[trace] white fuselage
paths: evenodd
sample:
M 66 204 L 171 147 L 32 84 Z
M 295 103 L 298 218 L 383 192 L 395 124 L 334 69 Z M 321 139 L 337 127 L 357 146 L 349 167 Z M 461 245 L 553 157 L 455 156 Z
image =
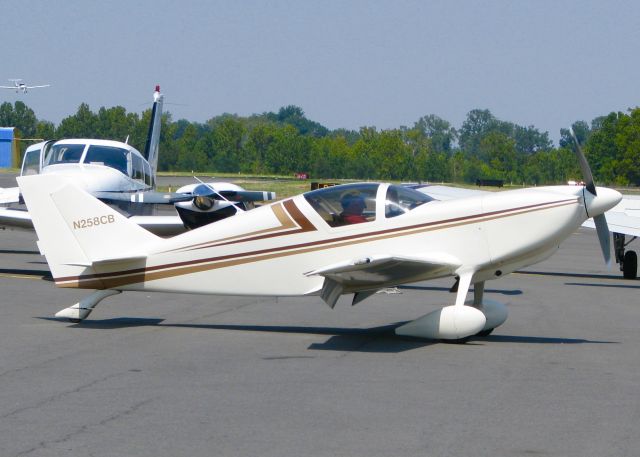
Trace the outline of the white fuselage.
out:
M 143 259 L 99 264 L 81 274 L 64 275 L 64 268 L 54 275 L 58 286 L 101 289 L 170 291 L 209 294 L 290 296 L 317 293 L 322 286 L 323 277 L 304 274 L 327 265 L 373 256 L 396 255 L 411 257 L 440 255 L 449 259 L 462 270 L 474 272 L 474 281 L 493 279 L 546 258 L 587 218 L 581 188 L 565 186 L 508 191 L 449 201 L 432 201 L 394 218 L 385 217 L 385 191 L 389 185 L 381 184 L 378 189 L 375 221 L 332 228 L 302 195 L 253 210 L 163 241 L 155 247 L 148 246 L 149 254 Z M 442 273 L 426 273 L 408 278 L 402 282 L 412 282 L 443 276 Z

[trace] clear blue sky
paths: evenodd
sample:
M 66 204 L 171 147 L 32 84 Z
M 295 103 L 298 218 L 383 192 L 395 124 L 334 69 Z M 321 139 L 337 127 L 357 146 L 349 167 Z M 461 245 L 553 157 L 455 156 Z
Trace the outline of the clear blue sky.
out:
M 52 87 L 18 95 L 11 91 L 0 91 L 0 102 L 22 99 L 40 118 L 59 123 L 62 118 L 75 113 L 80 103 L 87 102 L 94 111 L 103 106 L 123 106 L 129 111 L 142 112 L 156 83 L 160 84 L 174 121 L 181 118 L 201 122 L 224 112 L 242 115 L 273 111 L 291 103 L 302 107 L 308 117 L 328 127 L 356 129 L 364 125 L 387 129 L 412 124 L 422 116 L 435 113 L 459 128 L 471 108 L 489 109 L 496 117 L 549 132 L 556 143 L 561 129 L 578 120 L 592 121 L 593 117 L 639 105 L 640 2 L 628 1 L 499 0 L 473 1 L 266 1 L 66 0 L 61 2 L 3 0 L 0 38 L 3 45 L 0 79 L 21 78 L 31 84 L 52 83 Z

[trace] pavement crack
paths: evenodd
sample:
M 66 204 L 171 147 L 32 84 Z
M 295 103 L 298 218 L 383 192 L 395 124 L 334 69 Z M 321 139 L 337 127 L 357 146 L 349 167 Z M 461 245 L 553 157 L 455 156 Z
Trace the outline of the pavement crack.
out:
M 121 376 L 129 372 L 124 372 L 122 373 L 115 373 L 93 381 L 70 390 L 58 393 L 48 397 L 34 404 L 16 409 L 0 416 L 0 419 L 5 419 L 29 410 L 42 408 L 42 407 L 60 400 L 69 395 L 81 392 L 98 384 L 113 378 Z
M 119 419 L 133 414 L 147 404 L 151 403 L 155 399 L 148 399 L 132 405 L 128 408 L 122 411 L 113 414 L 93 424 L 85 424 L 79 427 L 75 430 L 65 434 L 59 438 L 51 440 L 42 441 L 38 443 L 38 445 L 24 451 L 15 454 L 15 457 L 19 457 L 28 455 L 38 450 L 47 448 L 53 445 L 61 444 L 67 442 L 73 438 L 86 432 L 87 432 L 93 428 L 103 426 Z

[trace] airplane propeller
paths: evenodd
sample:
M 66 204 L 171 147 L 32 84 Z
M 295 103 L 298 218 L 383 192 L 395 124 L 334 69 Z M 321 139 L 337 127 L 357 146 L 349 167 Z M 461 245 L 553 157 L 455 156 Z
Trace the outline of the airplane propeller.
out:
M 593 199 L 593 197 L 597 197 L 597 193 L 590 167 L 574 132 L 570 127 L 570 133 L 575 143 L 576 147 L 575 151 L 580 165 L 585 185 L 584 190 L 588 192 L 591 196 L 584 194 L 584 202 L 587 215 L 589 215 L 589 208 L 588 201 Z M 604 213 L 593 216 L 600 245 L 607 267 L 611 269 L 611 245 L 610 234 L 607 222 Z
M 220 201 L 227 202 L 241 212 L 245 210 L 237 204 L 244 203 L 275 200 L 276 196 L 275 192 L 261 191 L 235 190 L 231 189 L 221 190 L 214 189 L 211 185 L 202 182 L 192 190 L 192 193 L 194 206 L 203 211 L 208 211 L 215 205 L 215 201 Z

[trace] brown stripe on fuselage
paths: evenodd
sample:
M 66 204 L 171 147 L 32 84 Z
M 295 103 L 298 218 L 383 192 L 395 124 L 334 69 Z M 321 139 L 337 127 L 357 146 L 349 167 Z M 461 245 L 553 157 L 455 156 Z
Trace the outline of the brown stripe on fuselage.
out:
M 269 238 L 277 236 L 287 235 L 317 230 L 315 226 L 305 217 L 292 200 L 285 200 L 287 201 L 270 206 L 279 222 L 280 226 L 220 239 L 213 242 L 209 241 L 190 246 L 177 249 L 165 252 L 177 252 L 188 251 L 226 245 Z M 286 211 L 283 209 L 283 204 Z
M 332 249 L 350 245 L 415 234 L 429 231 L 438 230 L 474 223 L 507 217 L 514 215 L 554 208 L 578 203 L 576 199 L 572 199 L 541 204 L 529 205 L 521 207 L 419 224 L 413 226 L 389 229 L 372 232 L 310 242 L 280 247 L 175 263 L 115 272 L 99 273 L 73 277 L 56 278 L 56 284 L 60 287 L 78 288 L 82 282 L 82 288 L 112 288 L 147 281 L 166 278 L 232 266 L 294 255 L 326 249 Z

